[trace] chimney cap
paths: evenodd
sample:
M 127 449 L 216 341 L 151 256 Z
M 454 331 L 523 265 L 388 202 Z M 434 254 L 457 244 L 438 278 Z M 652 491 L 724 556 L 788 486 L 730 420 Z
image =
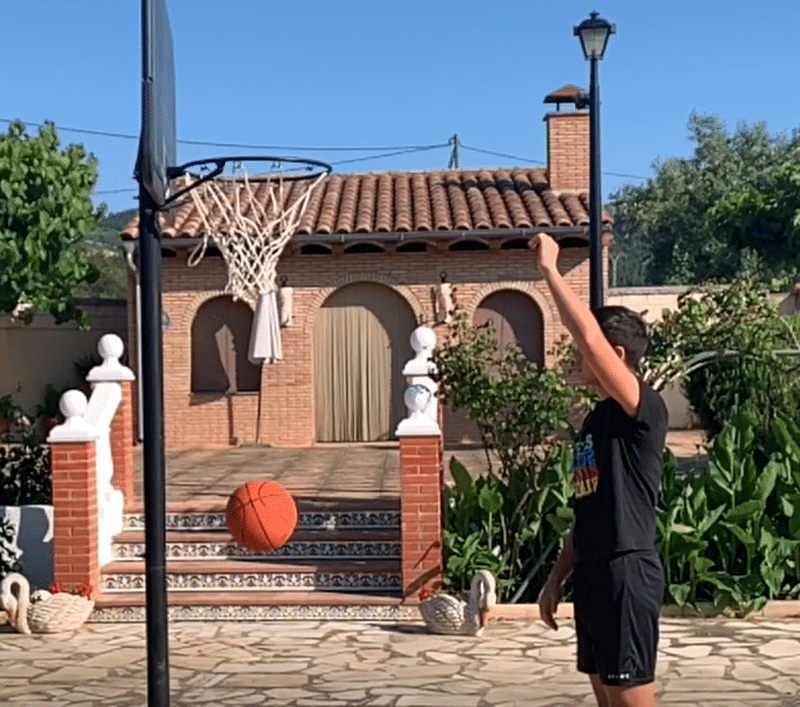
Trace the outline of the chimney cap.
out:
M 560 103 L 569 103 L 576 106 L 576 99 L 582 98 L 586 96 L 585 90 L 573 85 L 566 85 L 549 94 L 544 99 L 544 103 L 556 103 L 556 110 L 560 110 Z

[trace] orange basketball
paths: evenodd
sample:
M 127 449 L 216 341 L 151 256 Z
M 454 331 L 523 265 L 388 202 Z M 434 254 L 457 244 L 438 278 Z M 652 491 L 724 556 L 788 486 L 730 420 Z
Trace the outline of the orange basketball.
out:
M 283 546 L 289 539 L 295 530 L 298 519 L 297 507 L 291 495 L 277 482 L 258 482 L 252 481 L 245 484 L 232 493 L 226 506 L 226 524 L 237 543 L 259 552 L 271 552 Z

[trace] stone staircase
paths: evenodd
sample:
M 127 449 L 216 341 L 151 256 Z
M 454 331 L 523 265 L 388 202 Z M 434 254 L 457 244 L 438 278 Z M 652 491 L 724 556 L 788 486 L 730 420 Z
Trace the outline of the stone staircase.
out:
M 170 620 L 227 619 L 231 620 L 288 619 L 357 619 L 414 620 L 419 617 L 415 605 L 401 603 L 400 514 L 399 499 L 383 498 L 368 500 L 345 499 L 315 500 L 298 498 L 299 524 L 290 541 L 278 551 L 268 555 L 258 554 L 235 543 L 225 524 L 224 506 L 203 508 L 172 506 L 168 509 L 166 546 L 168 603 Z M 124 531 L 114 538 L 114 560 L 102 567 L 101 588 L 91 622 L 145 621 L 144 513 L 137 512 L 126 515 Z

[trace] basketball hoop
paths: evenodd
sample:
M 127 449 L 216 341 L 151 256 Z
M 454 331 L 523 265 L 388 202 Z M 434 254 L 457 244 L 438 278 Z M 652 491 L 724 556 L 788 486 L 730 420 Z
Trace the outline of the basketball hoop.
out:
M 219 249 L 228 270 L 228 280 L 224 291 L 236 300 L 244 300 L 256 305 L 248 355 L 252 363 L 272 363 L 282 358 L 275 276 L 277 262 L 288 241 L 297 228 L 308 205 L 312 192 L 331 170 L 329 165 L 312 160 L 264 157 L 235 158 L 220 160 L 206 160 L 188 164 L 171 172 L 186 175 L 180 189 L 169 201 L 187 193 L 203 225 L 203 238 L 189 255 L 188 265 L 193 268 L 201 262 L 211 239 Z M 221 177 L 226 161 L 241 169 L 243 161 L 270 161 L 270 170 L 267 174 L 251 176 L 246 173 Z M 203 177 L 187 175 L 188 167 L 209 162 L 217 165 L 212 173 Z

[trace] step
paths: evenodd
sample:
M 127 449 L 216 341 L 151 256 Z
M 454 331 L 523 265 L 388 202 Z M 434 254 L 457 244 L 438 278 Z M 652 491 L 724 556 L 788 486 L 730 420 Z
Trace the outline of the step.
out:
M 381 498 L 373 501 L 357 503 L 315 504 L 308 502 L 298 502 L 298 529 L 311 530 L 361 529 L 400 528 L 400 515 L 399 502 L 388 504 L 380 504 Z M 170 505 L 166 517 L 166 529 L 194 531 L 227 530 L 224 507 L 208 508 L 177 508 Z M 124 529 L 129 530 L 143 529 L 145 525 L 145 514 L 140 511 L 126 513 L 124 520 Z
M 295 532 L 287 544 L 273 553 L 265 554 L 256 552 L 238 544 L 226 529 L 217 531 L 167 531 L 166 536 L 166 556 L 172 560 L 224 558 L 275 559 L 322 559 L 326 558 L 349 559 L 367 558 L 400 559 L 400 542 L 399 529 L 380 527 L 376 529 L 360 528 L 330 531 L 301 529 Z M 113 557 L 118 560 L 135 560 L 144 557 L 145 551 L 144 531 L 140 530 L 126 530 L 114 538 Z
M 418 612 L 401 601 L 400 522 L 399 499 L 297 499 L 299 523 L 290 541 L 276 553 L 260 554 L 237 545 L 226 526 L 223 501 L 214 499 L 168 506 L 166 520 L 166 579 L 170 617 L 174 619 L 239 618 L 243 620 L 309 618 L 351 619 L 419 620 Z M 124 529 L 114 540 L 115 559 L 101 568 L 100 590 L 93 615 L 95 621 L 145 621 L 145 517 L 142 508 L 134 508 L 125 516 Z
M 400 622 L 420 620 L 416 598 L 405 603 L 399 596 L 354 594 L 345 592 L 307 591 L 282 591 L 258 592 L 234 590 L 214 593 L 186 590 L 182 591 L 167 591 L 168 619 L 172 621 L 224 620 L 237 621 L 304 620 L 344 620 Z M 124 594 L 100 594 L 88 622 L 97 623 L 141 623 L 147 621 L 144 594 L 139 592 Z

